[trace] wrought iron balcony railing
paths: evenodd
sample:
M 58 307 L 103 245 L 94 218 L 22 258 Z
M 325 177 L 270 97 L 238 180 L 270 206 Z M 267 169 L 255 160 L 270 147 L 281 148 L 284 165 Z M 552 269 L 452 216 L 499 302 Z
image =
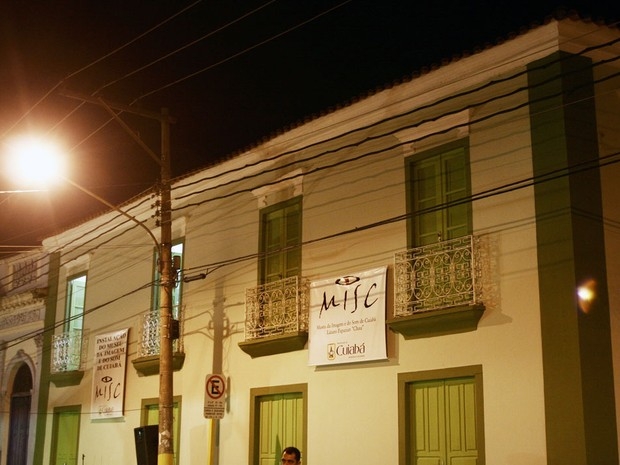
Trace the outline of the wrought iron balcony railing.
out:
M 394 317 L 408 316 L 416 312 L 429 311 L 464 305 L 474 305 L 480 303 L 482 295 L 481 263 L 477 238 L 473 236 L 463 236 L 463 237 L 395 253 L 395 296 Z
M 156 356 L 160 354 L 160 314 L 158 309 L 154 311 L 150 311 L 142 315 L 140 330 L 140 340 L 138 346 L 138 357 Z M 178 338 L 173 340 L 173 352 L 182 352 L 182 331 L 181 327 L 182 317 L 182 312 L 178 312 L 178 319 L 179 323 L 178 332 Z
M 246 290 L 245 323 L 245 340 L 249 341 L 276 335 L 289 334 L 300 332 L 307 332 L 308 326 L 309 302 L 309 283 L 303 278 L 296 276 L 272 282 Z
M 54 335 L 52 342 L 52 350 L 51 373 L 60 373 L 80 370 L 82 363 L 83 332 L 80 330 L 73 330 L 63 333 Z

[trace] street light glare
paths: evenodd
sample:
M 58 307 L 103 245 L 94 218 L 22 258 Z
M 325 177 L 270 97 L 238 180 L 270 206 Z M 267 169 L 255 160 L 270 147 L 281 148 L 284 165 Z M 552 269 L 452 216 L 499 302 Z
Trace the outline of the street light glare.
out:
M 59 182 L 65 175 L 65 160 L 59 146 L 53 142 L 40 139 L 33 137 L 19 137 L 8 142 L 8 164 L 7 168 L 15 182 L 22 186 L 29 186 L 41 188 L 49 187 L 52 184 Z

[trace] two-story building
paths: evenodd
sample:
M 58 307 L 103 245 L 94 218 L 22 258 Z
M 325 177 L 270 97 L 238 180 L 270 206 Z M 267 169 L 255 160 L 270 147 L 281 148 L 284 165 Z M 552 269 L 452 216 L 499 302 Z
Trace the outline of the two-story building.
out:
M 173 316 L 179 322 L 173 360 L 173 439 L 175 464 L 273 464 L 284 446 L 299 446 L 307 465 L 343 460 L 359 464 L 618 464 L 618 420 L 620 271 L 620 206 L 620 30 L 571 17 L 547 22 L 484 50 L 461 57 L 308 121 L 217 164 L 175 180 L 172 186 L 172 246 L 176 283 L 172 295 Z M 15 435 L 13 400 L 30 391 L 29 453 L 36 463 L 99 465 L 137 462 L 148 425 L 158 423 L 159 374 L 159 235 L 153 198 L 146 194 L 120 207 L 152 231 L 155 240 L 134 222 L 112 210 L 44 241 L 42 250 L 49 259 L 46 315 L 2 331 L 2 465 L 7 465 Z M 34 289 L 28 298 L 3 296 L 3 316 L 21 305 L 40 313 L 45 307 Z M 13 287 L 21 275 L 7 266 L 2 270 Z

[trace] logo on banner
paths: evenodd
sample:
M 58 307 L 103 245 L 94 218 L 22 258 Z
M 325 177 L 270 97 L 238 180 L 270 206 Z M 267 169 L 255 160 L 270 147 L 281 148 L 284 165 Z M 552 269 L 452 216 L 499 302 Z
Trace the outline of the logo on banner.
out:
M 309 347 L 309 361 L 311 365 L 352 362 L 383 359 L 387 358 L 385 338 L 385 315 L 386 277 L 387 267 L 343 276 L 311 283 L 310 302 Z

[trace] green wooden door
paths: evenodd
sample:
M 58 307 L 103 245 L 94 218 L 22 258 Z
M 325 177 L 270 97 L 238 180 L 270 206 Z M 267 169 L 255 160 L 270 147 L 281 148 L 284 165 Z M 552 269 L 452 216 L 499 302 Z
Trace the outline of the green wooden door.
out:
M 476 432 L 476 400 L 474 378 L 459 378 L 457 379 L 417 382 L 409 384 L 409 417 L 412 423 L 408 442 L 411 449 L 409 453 L 415 465 L 476 465 L 478 456 Z
M 52 465 L 77 465 L 78 461 L 79 430 L 80 424 L 81 408 L 79 406 L 57 409 L 54 414 L 53 435 L 53 458 Z
M 281 453 L 286 446 L 298 446 L 303 444 L 303 430 L 304 426 L 303 409 L 303 393 L 287 393 L 282 394 L 263 396 L 259 399 L 259 461 L 259 465 L 275 465 L 280 463 Z

